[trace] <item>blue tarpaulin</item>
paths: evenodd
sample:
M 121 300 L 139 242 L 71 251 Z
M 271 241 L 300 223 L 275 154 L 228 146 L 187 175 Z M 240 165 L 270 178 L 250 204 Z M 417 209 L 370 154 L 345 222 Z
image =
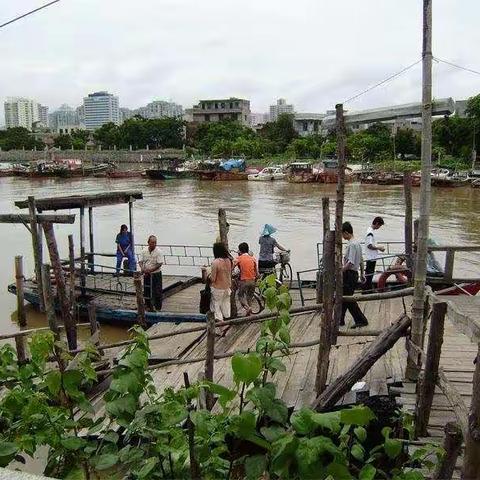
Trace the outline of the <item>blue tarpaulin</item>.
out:
M 230 159 L 221 162 L 220 167 L 226 171 L 236 170 L 241 171 L 245 171 L 246 167 L 246 163 L 244 159 Z

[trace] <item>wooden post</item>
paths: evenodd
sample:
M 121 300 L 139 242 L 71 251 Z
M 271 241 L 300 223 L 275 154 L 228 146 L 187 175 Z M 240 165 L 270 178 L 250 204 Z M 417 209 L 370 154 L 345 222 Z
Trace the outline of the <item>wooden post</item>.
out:
M 444 277 L 447 283 L 452 281 L 453 276 L 454 264 L 455 250 L 451 249 L 446 250 L 446 255 L 444 271 Z
M 35 266 L 35 273 L 39 298 L 39 306 L 41 312 L 45 311 L 43 288 L 41 270 L 43 252 L 41 248 L 41 236 L 38 229 L 36 214 L 37 214 L 34 196 L 28 196 L 28 204 L 30 219 L 30 227 L 32 239 L 33 251 Z
M 365 375 L 378 359 L 385 354 L 408 329 L 411 324 L 410 318 L 403 314 L 398 320 L 385 330 L 363 350 L 359 356 L 349 368 L 326 388 L 321 395 L 316 398 L 311 407 L 320 410 L 326 410 L 333 407 L 352 387 L 358 381 L 364 377 Z
M 77 348 L 77 332 L 76 325 L 70 311 L 70 303 L 67 295 L 65 278 L 63 269 L 58 251 L 53 225 L 52 223 L 43 223 L 43 227 L 50 257 L 50 261 L 55 275 L 57 296 L 59 301 L 61 314 L 65 327 L 68 345 L 70 350 L 73 350 Z
M 95 272 L 94 261 L 94 236 L 93 213 L 93 207 L 89 207 L 88 210 L 89 235 L 89 247 L 90 253 L 88 261 L 89 261 L 90 265 L 90 272 L 93 273 Z
M 131 246 L 132 252 L 135 259 L 135 247 L 134 226 L 133 206 L 134 206 L 133 200 L 130 200 L 128 204 L 129 212 L 129 225 L 131 240 Z
M 85 254 L 85 216 L 84 207 L 80 207 L 80 250 L 81 268 L 80 275 L 81 295 L 84 296 L 86 295 L 86 277 Z
M 15 256 L 15 276 L 16 284 L 17 306 L 17 319 L 19 326 L 23 327 L 27 325 L 25 309 L 24 300 L 24 284 L 23 261 L 23 256 Z
M 468 432 L 465 441 L 465 452 L 463 470 L 463 479 L 468 480 L 480 480 L 480 342 L 478 345 L 478 352 L 476 358 L 475 371 L 473 377 L 473 387 L 471 403 L 468 418 Z
M 99 331 L 98 325 L 96 317 L 96 307 L 94 303 L 90 302 L 87 307 L 88 315 L 90 326 L 91 340 L 94 345 L 97 346 L 100 344 Z
M 147 328 L 145 309 L 145 301 L 143 291 L 143 287 L 142 276 L 140 272 L 135 272 L 134 277 L 134 282 L 136 295 L 137 307 L 138 316 L 137 317 L 137 321 L 140 326 L 145 329 Z
M 406 260 L 406 264 L 410 271 L 413 271 L 413 224 L 412 226 L 413 218 L 412 187 L 412 178 L 410 172 L 405 172 L 403 178 L 404 191 L 405 209 L 404 234 Z
M 324 237 L 323 246 L 323 290 L 322 294 L 323 300 L 323 308 L 320 320 L 321 321 L 320 334 L 320 342 L 318 351 L 317 368 L 315 387 L 317 396 L 321 394 L 325 388 L 328 373 L 330 352 L 332 343 L 334 290 L 335 292 L 334 281 L 335 263 L 334 259 L 335 245 L 335 231 L 328 231 Z
M 227 220 L 226 211 L 223 207 L 218 210 L 218 212 L 219 234 L 221 243 L 223 243 L 227 249 L 229 252 L 228 235 L 229 228 Z
M 20 335 L 15 337 L 15 344 L 16 348 L 17 360 L 18 364 L 21 365 L 25 363 L 27 358 L 26 351 L 26 340 L 24 335 Z
M 414 284 L 415 289 L 412 307 L 412 329 L 411 334 L 412 342 L 418 346 L 422 346 L 423 313 L 425 293 L 427 258 L 427 245 L 429 234 L 429 227 L 431 199 L 431 166 L 432 144 L 432 0 L 423 0 L 423 64 L 422 71 L 423 81 L 422 104 L 422 161 L 419 218 L 417 249 Z M 408 362 L 406 372 L 407 379 L 416 380 L 421 366 Z
M 447 303 L 435 303 L 433 306 L 433 311 L 430 325 L 428 347 L 426 357 L 424 374 L 422 380 L 418 385 L 418 392 L 416 406 L 416 422 L 415 429 L 416 437 L 426 436 L 433 399 L 438 377 L 438 371 L 444 332 L 444 324 L 447 307 Z
M 75 298 L 76 300 L 75 291 L 76 286 L 75 283 L 75 263 L 74 244 L 73 235 L 68 235 L 69 251 L 69 294 L 70 292 L 69 298 L 71 314 L 75 320 Z
M 462 440 L 462 432 L 459 426 L 456 422 L 447 422 L 444 429 L 445 435 L 443 445 L 443 447 L 445 454 L 442 460 L 438 465 L 433 477 L 432 480 L 451 480 L 457 460 L 461 450 Z
M 44 297 L 47 319 L 50 330 L 54 333 L 55 339 L 57 342 L 60 338 L 60 330 L 57 323 L 57 319 L 55 309 L 50 278 L 50 266 L 43 263 L 42 268 L 42 277 L 44 288 Z
M 205 379 L 208 381 L 213 382 L 214 365 L 215 345 L 215 320 L 214 316 L 212 312 L 207 312 L 207 339 L 206 350 L 205 373 Z M 206 405 L 208 410 L 212 410 L 214 401 L 212 392 L 207 390 L 206 399 Z
M 335 293 L 334 316 L 334 332 L 338 331 L 342 312 L 343 286 L 342 263 L 343 263 L 342 246 L 342 229 L 344 205 L 345 187 L 345 177 L 346 159 L 345 155 L 346 141 L 346 137 L 343 108 L 343 104 L 336 104 L 336 111 L 337 150 L 338 166 L 338 178 L 336 196 L 335 223 Z
M 322 199 L 322 216 L 323 226 L 322 237 L 324 243 L 327 234 L 330 230 L 330 221 L 329 198 L 324 196 Z M 316 282 L 316 301 L 318 304 L 323 302 L 323 279 L 324 277 L 320 269 L 317 273 Z M 324 253 L 322 250 L 322 263 L 324 263 Z

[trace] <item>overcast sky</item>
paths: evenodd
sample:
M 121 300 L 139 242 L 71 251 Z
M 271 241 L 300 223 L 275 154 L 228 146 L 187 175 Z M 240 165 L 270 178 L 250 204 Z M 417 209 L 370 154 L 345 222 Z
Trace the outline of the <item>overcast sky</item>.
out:
M 23 96 L 35 99 L 53 110 L 61 104 L 81 105 L 83 96 L 94 91 L 106 90 L 119 96 L 121 106 L 135 108 L 155 99 L 172 99 L 187 108 L 199 99 L 235 96 L 251 99 L 253 112 L 264 112 L 277 97 L 284 97 L 295 105 L 297 111 L 322 112 L 419 59 L 421 52 L 421 0 L 61 0 L 61 2 L 0 30 L 0 124 L 3 124 L 3 102 L 6 96 Z M 480 71 L 480 2 L 476 0 L 434 0 L 434 55 Z M 402 77 L 346 105 L 351 110 L 419 100 L 421 91 L 421 66 L 417 65 Z M 441 64 L 434 66 L 434 96 L 461 99 L 480 92 L 480 76 L 465 72 Z M 43 4 L 48 0 L 0 0 L 0 23 Z

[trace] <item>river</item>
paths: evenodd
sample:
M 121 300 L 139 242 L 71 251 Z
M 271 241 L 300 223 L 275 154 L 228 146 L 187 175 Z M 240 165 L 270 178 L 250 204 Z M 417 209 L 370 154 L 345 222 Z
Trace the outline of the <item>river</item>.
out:
M 211 245 L 217 235 L 217 209 L 225 206 L 231 227 L 229 236 L 231 247 L 247 240 L 254 252 L 258 252 L 258 236 L 261 226 L 267 222 L 278 227 L 277 240 L 292 250 L 291 263 L 294 271 L 314 268 L 316 264 L 316 243 L 321 240 L 321 198 L 329 195 L 333 212 L 336 185 L 250 182 L 205 182 L 193 180 L 154 181 L 146 179 L 112 179 L 102 178 L 68 179 L 29 179 L 0 177 L 0 213 L 19 213 L 13 202 L 30 196 L 40 197 L 131 190 L 142 190 L 144 198 L 135 204 L 135 235 L 137 243 L 145 243 L 148 234 L 156 234 L 159 244 Z M 431 237 L 441 244 L 480 244 L 480 190 L 468 187 L 452 189 L 432 189 Z M 386 223 L 377 236 L 379 241 L 403 241 L 403 190 L 401 186 L 380 186 L 355 183 L 347 185 L 344 219 L 351 221 L 357 236 L 363 240 L 364 233 L 374 216 L 381 215 Z M 4 267 L 0 270 L 1 334 L 16 330 L 16 298 L 7 292 L 7 285 L 14 281 L 14 255 L 23 255 L 26 275 L 33 273 L 33 261 L 30 235 L 24 226 L 0 224 Z M 95 250 L 101 252 L 115 252 L 115 237 L 121 223 L 128 223 L 128 205 L 119 206 L 96 208 L 94 214 Z M 480 276 L 480 260 L 476 253 L 456 257 L 456 274 Z M 77 248 L 79 243 L 78 224 L 54 227 L 62 258 L 68 257 L 67 235 L 73 232 Z M 117 327 L 102 326 L 103 339 L 124 338 L 127 332 Z M 46 322 L 44 316 L 28 308 L 28 328 L 44 326 Z M 414 187 L 414 208 L 418 209 L 419 189 Z M 113 258 L 108 260 L 113 266 Z

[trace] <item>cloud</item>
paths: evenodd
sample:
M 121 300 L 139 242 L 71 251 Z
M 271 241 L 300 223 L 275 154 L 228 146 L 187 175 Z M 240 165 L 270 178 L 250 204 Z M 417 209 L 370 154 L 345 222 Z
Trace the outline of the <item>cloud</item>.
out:
M 135 108 L 155 98 L 171 99 L 189 108 L 201 98 L 238 95 L 250 98 L 253 111 L 265 112 L 277 97 L 285 97 L 303 111 L 322 112 L 420 58 L 421 38 L 421 3 L 417 0 L 299 0 L 292 2 L 285 0 L 113 0 L 63 0 L 57 4 L 0 30 L 0 56 L 3 68 L 0 77 L 1 109 L 4 97 L 17 95 L 34 98 L 53 109 L 64 103 L 79 105 L 86 94 L 101 89 L 118 94 L 121 105 Z M 480 2 L 473 0 L 462 0 L 462 8 L 450 0 L 436 0 L 434 7 L 434 53 L 440 57 L 480 70 L 480 52 L 472 46 L 479 45 L 480 33 L 476 24 L 480 14 Z M 373 91 L 352 102 L 351 108 L 359 109 L 420 99 L 421 71 L 419 67 L 392 82 Z M 478 93 L 478 76 L 442 65 L 435 65 L 434 96 L 466 97 Z M 43 0 L 2 1 L 1 21 L 42 5 Z

